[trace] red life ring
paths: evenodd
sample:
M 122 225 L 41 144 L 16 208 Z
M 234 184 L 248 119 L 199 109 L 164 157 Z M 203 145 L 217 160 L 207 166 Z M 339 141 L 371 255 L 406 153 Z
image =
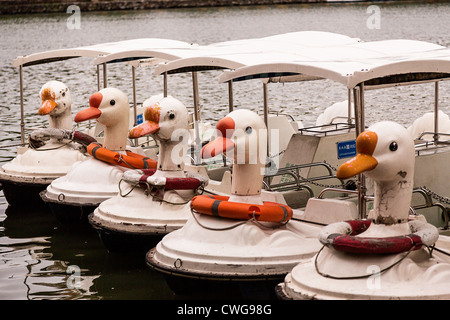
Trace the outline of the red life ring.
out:
M 291 208 L 285 205 L 273 202 L 266 201 L 263 205 L 233 202 L 229 202 L 229 197 L 227 196 L 198 195 L 193 198 L 191 202 L 191 208 L 198 213 L 221 217 L 243 220 L 247 220 L 254 218 L 259 221 L 276 222 L 287 222 L 292 218 L 293 212 Z
M 177 178 L 173 177 L 164 177 L 165 183 L 161 186 L 164 187 L 164 190 L 195 190 L 201 185 L 201 181 L 199 179 L 191 177 L 181 177 Z M 138 183 L 140 187 L 144 188 L 148 188 L 147 178 L 153 175 L 157 171 L 153 169 L 147 169 L 142 173 L 144 173 L 139 179 Z
M 157 166 L 157 161 L 139 154 L 126 150 L 126 154 L 120 154 L 116 152 L 109 150 L 103 147 L 97 143 L 92 143 L 87 146 L 87 152 L 91 155 L 96 159 L 115 165 L 126 167 L 132 169 L 155 169 Z
M 87 134 L 77 131 L 73 131 L 72 140 L 84 146 L 88 146 L 91 142 L 92 143 L 96 142 L 96 139 L 93 137 Z
M 422 221 L 415 221 L 409 222 L 412 233 L 407 235 L 391 237 L 357 237 L 357 235 L 365 231 L 370 225 L 373 220 L 350 220 L 331 224 L 323 228 L 319 235 L 320 242 L 326 246 L 331 247 L 339 251 L 351 253 L 372 254 L 392 254 L 404 252 L 411 250 L 418 250 L 424 245 L 429 246 L 435 243 L 439 235 L 438 231 L 434 226 Z

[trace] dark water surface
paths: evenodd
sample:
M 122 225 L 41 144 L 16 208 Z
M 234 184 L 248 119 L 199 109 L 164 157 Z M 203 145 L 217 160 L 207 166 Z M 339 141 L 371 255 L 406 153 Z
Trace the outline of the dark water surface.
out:
M 0 162 L 8 161 L 17 155 L 14 145 L 20 143 L 19 83 L 18 70 L 12 66 L 12 60 L 18 56 L 48 50 L 145 37 L 167 38 L 202 44 L 237 39 L 268 36 L 280 33 L 307 30 L 336 32 L 368 41 L 401 38 L 423 40 L 446 46 L 450 46 L 450 4 L 398 4 L 379 4 L 381 19 L 380 29 L 369 29 L 366 24 L 368 17 L 367 4 L 301 5 L 243 7 L 88 13 L 81 12 L 81 30 L 67 29 L 67 14 L 58 14 L 23 16 L 0 16 Z M 161 275 L 147 268 L 143 256 L 111 254 L 106 251 L 94 230 L 88 226 L 63 226 L 47 211 L 41 209 L 19 210 L 9 207 L 1 196 L 0 217 L 0 299 L 149 299 L 161 299 L 174 300 L 187 297 L 176 297 L 167 286 Z M 96 70 L 90 59 L 75 59 L 66 61 L 24 68 L 26 127 L 30 129 L 46 124 L 47 118 L 37 116 L 39 88 L 47 81 L 56 79 L 65 82 L 72 92 L 74 113 L 84 108 L 97 87 Z M 306 124 L 314 124 L 317 116 L 330 104 L 347 99 L 346 89 L 329 81 L 314 81 L 309 83 L 277 85 L 269 85 L 269 104 L 272 110 L 288 112 Z M 408 125 L 422 114 L 433 110 L 433 85 L 429 84 L 367 92 L 367 125 L 374 121 L 389 119 Z M 218 72 L 210 71 L 199 74 L 200 98 L 203 119 L 216 121 L 227 113 L 228 106 L 227 85 L 217 83 Z M 260 81 L 236 83 L 234 99 L 236 106 L 260 110 L 262 106 L 262 93 Z M 153 75 L 153 69 L 137 69 L 137 97 L 140 102 L 154 94 L 162 93 L 162 78 Z M 191 74 L 169 76 L 169 94 L 192 106 Z M 131 99 L 131 68 L 118 64 L 108 68 L 109 86 L 117 87 L 127 93 Z M 448 83 L 441 83 L 440 108 L 450 115 L 450 92 Z

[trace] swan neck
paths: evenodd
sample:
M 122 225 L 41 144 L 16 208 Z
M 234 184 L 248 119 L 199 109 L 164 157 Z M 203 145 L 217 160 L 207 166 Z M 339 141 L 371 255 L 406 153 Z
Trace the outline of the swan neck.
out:
M 413 182 L 410 180 L 402 179 L 389 182 L 376 182 L 374 190 L 374 208 L 369 214 L 369 218 L 372 219 L 376 223 L 388 225 L 399 223 L 403 223 L 408 221 L 409 212 L 410 208 L 413 188 Z
M 70 108 L 69 108 L 61 114 L 57 115 L 50 115 L 48 116 L 49 122 L 49 127 L 52 128 L 68 130 L 72 130 L 73 125 L 72 120 L 72 116 Z
M 232 173 L 232 178 L 231 195 L 259 195 L 261 191 L 263 179 L 264 164 L 233 164 Z
M 105 130 L 103 147 L 109 150 L 114 151 L 122 151 L 126 150 L 128 129 L 126 126 L 105 126 Z
M 174 143 L 169 141 L 161 141 L 159 148 L 158 167 L 159 170 L 168 171 L 180 171 L 184 170 L 184 163 L 183 159 L 184 157 L 183 153 L 182 148 L 178 148 L 180 144 L 178 142 Z

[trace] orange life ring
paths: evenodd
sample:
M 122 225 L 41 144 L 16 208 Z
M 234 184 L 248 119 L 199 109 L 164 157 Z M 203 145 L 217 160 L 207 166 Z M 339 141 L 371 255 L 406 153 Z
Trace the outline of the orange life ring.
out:
M 244 220 L 248 220 L 254 218 L 259 221 L 276 222 L 287 222 L 292 218 L 293 212 L 291 208 L 285 205 L 273 202 L 266 201 L 263 205 L 243 203 L 233 202 L 229 202 L 229 196 L 205 195 L 197 195 L 191 201 L 191 208 L 198 213 L 221 217 Z
M 120 154 L 116 152 L 109 150 L 103 147 L 97 143 L 90 143 L 87 148 L 87 152 L 95 158 L 95 159 L 103 161 L 111 164 L 118 165 L 132 169 L 153 169 L 157 168 L 157 161 L 139 154 L 126 150 L 126 154 Z

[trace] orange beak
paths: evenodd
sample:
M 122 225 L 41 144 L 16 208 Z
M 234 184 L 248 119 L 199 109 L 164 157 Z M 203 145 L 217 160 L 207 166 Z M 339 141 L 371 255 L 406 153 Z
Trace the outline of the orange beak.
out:
M 149 107 L 145 110 L 144 117 L 147 121 L 139 125 L 132 128 L 129 132 L 128 137 L 131 138 L 138 138 L 149 134 L 153 134 L 159 131 L 160 127 L 159 125 L 160 113 L 160 104 L 156 104 Z
M 38 111 L 38 114 L 41 115 L 46 115 L 53 111 L 57 105 L 58 104 L 54 101 L 56 100 L 46 100 L 42 102 L 41 106 Z
M 202 148 L 202 158 L 210 158 L 233 149 L 235 145 L 231 138 L 232 133 L 233 133 L 235 128 L 235 124 L 234 120 L 230 117 L 225 117 L 218 122 L 216 126 L 217 131 L 219 132 L 219 136 L 214 140 L 210 142 Z
M 342 179 L 347 179 L 365 171 L 369 171 L 374 169 L 378 164 L 377 160 L 372 156 L 376 146 L 378 137 L 376 133 L 371 131 L 365 131 L 360 134 L 356 140 L 357 155 L 351 159 L 341 165 L 338 169 L 336 174 L 337 178 Z
M 99 92 L 92 94 L 89 100 L 90 107 L 77 113 L 74 119 L 75 122 L 80 122 L 88 120 L 95 119 L 100 117 L 102 113 L 100 109 L 99 108 L 101 102 L 103 98 L 103 95 Z
M 52 88 L 46 88 L 41 91 L 41 97 L 42 103 L 40 109 L 38 110 L 38 114 L 41 115 L 46 115 L 50 113 L 57 105 L 55 101 L 55 93 L 50 89 Z

